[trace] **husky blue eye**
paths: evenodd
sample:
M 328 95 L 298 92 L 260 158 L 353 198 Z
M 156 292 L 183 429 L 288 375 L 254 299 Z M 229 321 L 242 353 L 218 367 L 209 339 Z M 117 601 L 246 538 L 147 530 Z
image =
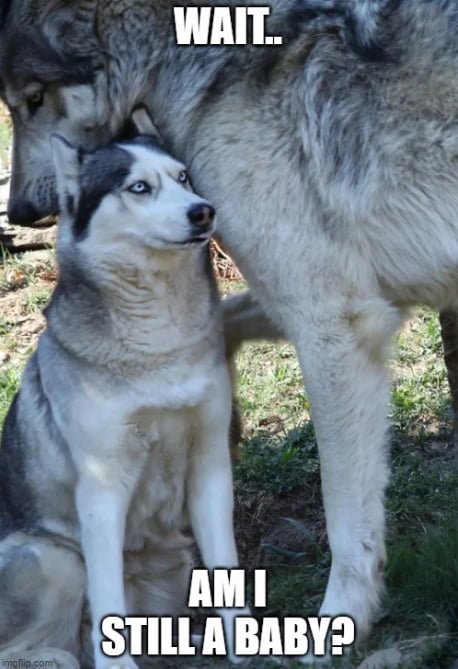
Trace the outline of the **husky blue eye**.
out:
M 184 170 L 179 173 L 178 179 L 180 183 L 186 183 L 188 180 L 188 175 L 186 171 Z
M 147 194 L 151 192 L 151 188 L 146 182 L 142 181 L 138 181 L 131 185 L 128 189 L 128 191 L 133 193 L 136 194 Z

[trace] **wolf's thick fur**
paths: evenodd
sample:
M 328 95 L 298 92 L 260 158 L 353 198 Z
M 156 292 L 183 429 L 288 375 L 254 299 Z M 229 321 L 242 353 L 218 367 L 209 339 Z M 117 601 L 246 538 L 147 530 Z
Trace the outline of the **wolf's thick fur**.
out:
M 107 614 L 174 615 L 185 610 L 191 562 L 182 529 L 188 515 L 207 568 L 235 566 L 237 561 L 232 525 L 232 486 L 228 436 L 231 401 L 217 293 L 209 267 L 208 251 L 202 247 L 213 227 L 211 206 L 190 190 L 181 165 L 144 136 L 85 155 L 56 138 L 56 164 L 62 213 L 58 240 L 59 280 L 46 313 L 47 327 L 25 371 L 22 384 L 6 419 L 0 453 L 0 658 L 51 645 L 75 655 L 86 667 L 126 669 L 137 666 L 128 656 L 111 660 L 100 653 L 100 622 Z M 85 604 L 86 596 L 93 619 L 92 636 L 95 660 L 89 659 Z M 222 611 L 230 641 L 235 611 Z
M 388 476 L 385 437 L 389 386 L 385 366 L 387 350 L 408 306 L 422 302 L 440 308 L 455 307 L 458 272 L 458 0 L 274 0 L 266 32 L 285 36 L 283 47 L 176 47 L 170 0 L 107 3 L 85 0 L 69 4 L 54 0 L 11 0 L 4 30 L 3 91 L 13 115 L 15 131 L 14 168 L 10 213 L 23 221 L 56 209 L 50 161 L 47 172 L 43 164 L 48 132 L 56 127 L 71 140 L 91 144 L 117 132 L 133 105 L 144 100 L 173 150 L 189 164 L 196 187 L 218 205 L 221 238 L 234 256 L 265 313 L 296 346 L 311 405 L 321 458 L 323 496 L 333 562 L 321 614 L 351 614 L 362 636 L 368 630 L 379 599 L 385 555 L 384 532 L 384 491 Z

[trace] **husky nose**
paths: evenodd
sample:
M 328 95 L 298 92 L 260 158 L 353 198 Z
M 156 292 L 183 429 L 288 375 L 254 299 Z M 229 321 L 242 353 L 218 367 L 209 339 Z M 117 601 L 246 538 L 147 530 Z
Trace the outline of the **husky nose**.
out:
M 31 203 L 25 200 L 15 200 L 10 198 L 7 210 L 8 217 L 11 223 L 21 225 L 25 225 L 33 223 L 38 220 L 40 217 L 39 213 Z
M 191 206 L 187 213 L 189 221 L 195 225 L 202 227 L 207 227 L 211 225 L 215 216 L 215 209 L 211 205 L 207 204 L 196 204 Z

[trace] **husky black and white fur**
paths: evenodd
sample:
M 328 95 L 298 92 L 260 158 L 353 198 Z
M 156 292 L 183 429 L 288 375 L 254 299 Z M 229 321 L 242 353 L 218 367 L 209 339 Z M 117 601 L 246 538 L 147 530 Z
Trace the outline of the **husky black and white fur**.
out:
M 189 166 L 195 187 L 218 207 L 219 233 L 240 267 L 264 313 L 294 343 L 301 364 L 320 451 L 322 485 L 332 565 L 321 613 L 333 616 L 344 613 L 354 617 L 360 637 L 369 631 L 379 600 L 385 556 L 384 490 L 388 479 L 386 436 L 389 384 L 385 366 L 389 345 L 409 306 L 423 302 L 441 310 L 457 306 L 458 261 L 458 0 L 272 0 L 266 33 L 283 36 L 283 46 L 176 46 L 171 0 L 123 0 L 113 3 L 91 0 L 6 0 L 1 73 L 4 97 L 12 111 L 15 139 L 10 215 L 26 222 L 57 209 L 51 160 L 45 160 L 49 133 L 55 130 L 88 147 L 118 132 L 133 105 L 145 101 L 167 142 Z M 231 310 L 231 319 L 248 334 L 259 324 L 252 300 Z
M 209 266 L 207 243 L 214 228 L 213 207 L 192 191 L 184 166 L 163 150 L 148 134 L 152 129 L 144 110 L 136 111 L 133 120 L 142 133 L 130 142 L 114 144 L 91 153 L 76 150 L 59 136 L 53 139 L 61 217 L 58 236 L 59 279 L 46 313 L 47 327 L 25 371 L 21 387 L 6 418 L 0 455 L 0 656 L 45 646 L 67 650 L 87 667 L 125 669 L 137 666 L 128 656 L 110 660 L 100 653 L 100 620 L 108 614 L 175 615 L 185 608 L 190 572 L 189 541 L 180 534 L 188 516 L 207 568 L 237 565 L 232 525 L 232 485 L 228 441 L 231 400 L 218 297 Z M 84 625 L 86 597 L 91 612 L 94 660 L 90 659 Z M 233 612 L 223 613 L 230 642 Z

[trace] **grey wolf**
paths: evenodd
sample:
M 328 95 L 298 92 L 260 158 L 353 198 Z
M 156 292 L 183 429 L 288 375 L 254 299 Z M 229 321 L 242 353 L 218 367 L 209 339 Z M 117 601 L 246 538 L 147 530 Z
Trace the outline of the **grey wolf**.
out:
M 153 128 L 144 110 L 135 111 L 132 120 L 138 132 L 132 139 L 88 153 L 53 135 L 54 159 L 61 216 L 58 235 L 59 280 L 46 311 L 47 326 L 25 370 L 22 383 L 6 418 L 0 454 L 0 654 L 51 646 L 73 654 L 85 667 L 129 669 L 137 666 L 129 656 L 110 660 L 102 654 L 100 622 L 107 614 L 174 615 L 185 607 L 191 563 L 187 541 L 181 532 L 188 516 L 206 567 L 233 567 L 238 564 L 232 527 L 232 485 L 228 441 L 231 400 L 218 298 L 209 264 L 207 244 L 214 227 L 214 207 L 192 191 L 185 168 L 152 139 Z M 222 611 L 229 645 L 235 611 Z M 87 632 L 86 596 L 92 620 L 93 660 Z
M 51 160 L 47 159 L 47 136 L 53 128 L 73 141 L 90 147 L 117 133 L 133 105 L 144 101 L 172 150 L 186 162 L 198 191 L 212 199 L 219 211 L 219 234 L 249 282 L 252 294 L 247 307 L 247 334 L 269 322 L 295 344 L 303 373 L 320 450 L 322 485 L 332 565 L 320 614 L 349 614 L 355 619 L 360 638 L 369 631 L 379 600 L 385 556 L 384 490 L 388 479 L 386 436 L 389 387 L 386 368 L 389 345 L 409 306 L 422 303 L 441 309 L 455 309 L 458 272 L 458 1 L 449 0 L 273 0 L 266 34 L 283 35 L 283 47 L 178 47 L 175 43 L 170 0 L 106 3 L 93 0 L 65 3 L 54 0 L 10 0 L 5 6 L 1 74 L 4 95 L 13 115 L 15 138 L 10 217 L 27 222 L 57 209 Z M 244 323 L 244 301 L 230 313 L 229 322 Z

